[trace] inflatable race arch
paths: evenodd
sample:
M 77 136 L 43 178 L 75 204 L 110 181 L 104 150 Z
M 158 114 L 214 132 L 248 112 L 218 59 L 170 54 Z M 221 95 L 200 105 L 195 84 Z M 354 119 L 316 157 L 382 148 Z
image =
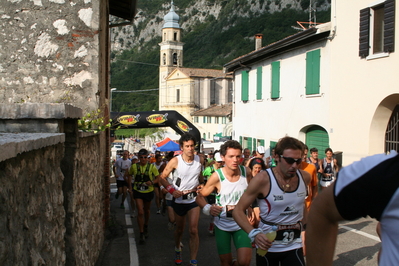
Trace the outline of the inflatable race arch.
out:
M 137 129 L 141 128 L 162 127 L 170 127 L 175 130 L 178 134 L 182 135 L 186 133 L 192 134 L 196 140 L 197 144 L 195 148 L 198 152 L 201 145 L 201 136 L 199 130 L 189 121 L 179 113 L 173 110 L 169 110 L 167 111 L 155 111 L 133 112 L 111 112 L 110 114 L 112 121 L 111 131 L 112 131 L 118 128 L 122 129 L 125 128 L 132 128 Z

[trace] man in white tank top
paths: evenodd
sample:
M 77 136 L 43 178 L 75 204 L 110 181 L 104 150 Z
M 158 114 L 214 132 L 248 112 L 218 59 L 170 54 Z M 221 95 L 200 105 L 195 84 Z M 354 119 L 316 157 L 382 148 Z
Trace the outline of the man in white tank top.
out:
M 217 247 L 221 265 L 235 265 L 232 260 L 231 245 L 230 241 L 232 237 L 237 251 L 237 259 L 238 265 L 249 266 L 252 255 L 252 245 L 246 233 L 237 224 L 232 217 L 232 213 L 241 196 L 247 188 L 249 182 L 252 177 L 251 170 L 247 167 L 240 165 L 242 147 L 236 140 L 229 140 L 222 145 L 220 151 L 222 160 L 225 162 L 225 167 L 218 169 L 213 173 L 202 190 L 200 190 L 197 200 L 198 205 L 203 208 L 203 213 L 207 215 L 211 215 L 215 217 L 214 223 L 215 225 L 215 235 Z M 217 192 L 216 199 L 216 204 L 211 205 L 206 203 L 205 197 L 212 193 L 216 188 Z
M 175 245 L 175 264 L 179 265 L 182 264 L 181 248 L 180 244 L 182 239 L 186 217 L 188 215 L 190 236 L 190 265 L 197 266 L 197 261 L 196 259 L 199 245 L 198 228 L 200 209 L 195 201 L 197 190 L 203 186 L 203 177 L 201 173 L 203 161 L 199 156 L 194 154 L 194 150 L 196 143 L 195 137 L 190 134 L 183 134 L 179 141 L 182 154 L 176 157 L 172 158 L 165 168 L 161 175 L 161 183 L 174 198 L 172 204 L 175 214 L 176 228 L 174 237 Z M 167 178 L 174 169 L 176 177 L 173 182 L 173 184 L 169 184 Z
M 300 266 L 305 265 L 302 248 L 301 231 L 303 228 L 301 221 L 305 223 L 305 199 L 307 195 L 307 187 L 311 178 L 310 174 L 299 169 L 302 160 L 303 146 L 299 140 L 289 137 L 285 137 L 280 139 L 275 148 L 275 160 L 277 164 L 275 168 L 270 168 L 257 174 L 251 181 L 247 189 L 234 209 L 233 216 L 239 226 L 248 233 L 248 237 L 254 242 L 257 247 L 263 250 L 269 250 L 264 256 L 256 254 L 256 266 L 262 265 L 275 266 L 281 265 Z M 258 202 L 260 211 L 260 220 L 259 227 L 255 229 L 249 222 L 244 212 L 254 201 L 256 198 Z M 274 241 L 269 241 L 265 234 L 271 231 L 277 231 L 277 235 Z

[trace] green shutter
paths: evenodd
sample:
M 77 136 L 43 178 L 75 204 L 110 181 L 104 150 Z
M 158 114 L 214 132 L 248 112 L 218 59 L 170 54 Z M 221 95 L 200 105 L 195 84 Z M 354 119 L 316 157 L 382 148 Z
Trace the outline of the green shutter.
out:
M 278 142 L 272 141 L 271 140 L 269 145 L 270 151 L 270 155 L 272 150 L 273 149 L 274 149 L 277 143 Z
M 242 76 L 242 81 L 241 96 L 241 100 L 244 101 L 248 101 L 249 99 L 249 72 L 247 71 L 243 71 L 241 72 Z
M 274 61 L 276 62 L 272 62 L 271 67 L 272 65 L 271 71 L 272 69 L 271 78 L 271 98 L 274 99 L 278 99 L 280 96 L 280 61 Z
M 264 148 L 265 143 L 264 139 L 260 139 L 259 142 L 260 146 L 263 146 Z
M 319 94 L 320 92 L 320 49 L 319 49 L 307 53 L 306 58 L 306 95 Z
M 324 158 L 325 156 L 325 149 L 329 147 L 329 138 L 328 134 L 322 127 L 318 126 L 312 126 L 307 130 L 306 135 L 306 145 L 308 146 L 309 150 L 315 146 L 318 150 L 319 158 Z
M 243 145 L 242 136 L 239 136 L 239 142 L 242 146 Z
M 253 138 L 249 137 L 247 139 L 247 147 L 252 153 L 252 139 Z
M 256 138 L 253 138 L 253 145 L 252 145 L 254 148 L 254 150 L 257 146 L 257 142 Z
M 262 98 L 262 67 L 258 67 L 257 70 L 257 89 L 256 98 L 257 100 L 261 100 Z

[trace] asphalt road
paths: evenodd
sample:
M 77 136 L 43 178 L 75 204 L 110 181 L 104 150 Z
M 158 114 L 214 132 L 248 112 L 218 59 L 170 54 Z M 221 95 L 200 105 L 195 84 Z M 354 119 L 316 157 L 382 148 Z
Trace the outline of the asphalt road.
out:
M 111 212 L 115 218 L 115 225 L 110 240 L 106 241 L 104 249 L 102 262 L 95 265 L 114 266 L 118 265 L 125 266 L 150 266 L 154 265 L 165 266 L 170 266 L 174 265 L 174 251 L 173 232 L 167 230 L 167 225 L 168 221 L 167 217 L 160 214 L 156 214 L 156 207 L 154 201 L 151 208 L 151 213 L 149 229 L 149 237 L 144 245 L 136 244 L 135 236 L 139 236 L 137 222 L 135 218 L 131 218 L 128 209 L 119 209 L 120 199 L 114 200 L 114 193 L 111 194 Z M 380 247 L 380 242 L 375 231 L 376 225 L 376 221 L 369 218 L 365 218 L 354 221 L 341 223 L 338 237 L 337 246 L 334 258 L 334 266 L 373 265 L 377 265 L 377 254 Z M 219 265 L 219 261 L 214 237 L 208 233 L 209 217 L 201 214 L 199 224 L 199 231 L 200 245 L 197 259 L 199 265 Z M 182 240 L 184 246 L 183 251 L 183 265 L 189 265 L 189 239 L 187 227 Z M 255 265 L 255 252 L 254 250 L 251 265 Z

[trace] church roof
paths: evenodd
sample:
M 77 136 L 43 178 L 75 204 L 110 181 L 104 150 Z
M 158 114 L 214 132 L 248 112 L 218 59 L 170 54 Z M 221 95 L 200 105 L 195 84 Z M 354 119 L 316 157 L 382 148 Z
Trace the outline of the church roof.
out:
M 226 103 L 228 104 L 217 105 L 213 105 L 207 108 L 196 111 L 191 114 L 193 116 L 209 116 L 224 117 L 228 116 L 232 114 L 232 103 Z
M 180 71 L 184 74 L 189 77 L 211 78 L 232 78 L 231 74 L 226 74 L 221 70 L 208 69 L 192 68 L 177 68 L 168 75 L 170 76 L 177 71 Z
M 176 12 L 175 13 L 174 4 L 172 0 L 171 5 L 171 7 L 169 13 L 164 16 L 164 23 L 163 28 L 180 28 L 179 21 L 180 19 Z

